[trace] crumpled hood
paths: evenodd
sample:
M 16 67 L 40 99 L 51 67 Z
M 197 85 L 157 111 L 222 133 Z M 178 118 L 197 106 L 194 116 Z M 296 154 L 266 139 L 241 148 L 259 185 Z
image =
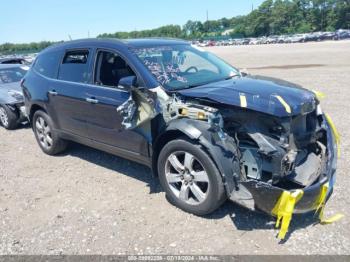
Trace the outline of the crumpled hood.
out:
M 10 104 L 22 102 L 24 101 L 23 98 L 23 94 L 22 89 L 20 85 L 20 82 L 12 82 L 14 83 L 4 84 L 0 84 L 0 104 Z M 22 94 L 22 98 L 21 98 L 18 96 L 14 96 L 9 93 L 9 91 L 14 91 L 19 93 Z
M 305 89 L 298 85 L 282 80 L 268 77 L 256 76 L 248 76 L 244 77 L 213 83 L 197 87 L 178 91 L 178 93 L 186 97 L 211 100 L 218 103 L 246 108 L 260 112 L 280 117 L 293 116 L 310 112 L 316 108 L 316 98 L 313 92 Z

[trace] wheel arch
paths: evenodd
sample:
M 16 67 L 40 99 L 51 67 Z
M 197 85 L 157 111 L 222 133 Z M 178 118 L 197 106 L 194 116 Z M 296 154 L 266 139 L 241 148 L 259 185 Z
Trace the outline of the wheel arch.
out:
M 45 112 L 46 114 L 47 112 L 47 111 L 44 106 L 37 104 L 32 104 L 30 108 L 29 115 L 28 114 L 28 118 L 30 122 L 31 123 L 32 123 L 33 117 L 35 113 L 36 112 L 40 110 Z
M 166 130 L 158 136 L 153 144 L 152 149 L 152 170 L 154 175 L 158 177 L 158 174 L 157 163 L 159 155 L 163 147 L 169 142 L 176 139 L 183 137 L 188 137 L 185 133 L 180 130 Z
M 181 137 L 185 137 L 201 145 L 210 158 L 211 158 L 221 174 L 227 195 L 229 196 L 233 190 L 237 189 L 240 175 L 240 164 L 236 153 L 237 149 L 235 142 L 232 138 L 228 137 L 224 140 L 219 139 L 215 132 L 210 130 L 210 126 L 207 122 L 189 119 L 177 119 L 170 122 L 164 132 L 158 136 L 153 145 L 152 163 L 152 167 L 154 175 L 158 176 L 157 171 L 157 163 L 159 154 L 163 146 L 170 141 Z

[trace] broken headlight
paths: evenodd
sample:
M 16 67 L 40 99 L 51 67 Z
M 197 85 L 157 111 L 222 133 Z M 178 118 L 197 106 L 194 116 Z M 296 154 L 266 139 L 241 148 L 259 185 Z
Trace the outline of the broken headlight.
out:
M 18 101 L 23 100 L 23 98 L 24 98 L 22 93 L 18 91 L 14 90 L 10 90 L 9 89 L 8 94 L 14 98 Z

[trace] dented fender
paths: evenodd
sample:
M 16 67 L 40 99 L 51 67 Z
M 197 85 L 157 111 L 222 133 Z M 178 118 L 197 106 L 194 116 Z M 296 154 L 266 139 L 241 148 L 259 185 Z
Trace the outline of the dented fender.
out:
M 212 126 L 208 122 L 185 118 L 180 119 L 176 119 L 169 122 L 166 131 L 175 130 L 179 131 L 183 133 L 192 140 L 194 140 L 203 146 L 214 162 L 219 170 L 221 174 L 227 195 L 229 198 L 232 191 L 237 190 L 240 177 L 240 167 L 236 142 L 230 136 L 221 137 L 216 130 L 212 130 Z

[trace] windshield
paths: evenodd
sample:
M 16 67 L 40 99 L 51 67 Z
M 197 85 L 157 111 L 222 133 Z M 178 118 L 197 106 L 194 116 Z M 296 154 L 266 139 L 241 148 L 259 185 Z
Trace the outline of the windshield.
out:
M 16 68 L 12 68 L 0 69 L 0 84 L 6 84 L 15 82 L 19 82 L 23 78 L 27 71 L 25 69 L 18 67 L 14 67 Z
M 139 48 L 134 48 L 132 50 L 157 80 L 160 84 L 170 91 L 198 86 L 227 79 L 236 76 L 240 76 L 239 71 L 212 54 L 190 45 L 172 45 L 170 46 L 166 46 Z

